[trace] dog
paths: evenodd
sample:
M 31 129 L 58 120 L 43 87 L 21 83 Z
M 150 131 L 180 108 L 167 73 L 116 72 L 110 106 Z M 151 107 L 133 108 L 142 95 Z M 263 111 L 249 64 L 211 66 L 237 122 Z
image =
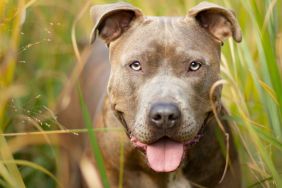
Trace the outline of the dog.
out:
M 190 9 L 187 15 L 178 17 L 160 17 L 144 16 L 141 10 L 127 3 L 120 2 L 106 5 L 97 5 L 91 8 L 91 14 L 94 21 L 94 25 L 91 35 L 91 43 L 95 43 L 93 48 L 89 52 L 89 57 L 81 79 L 81 88 L 92 117 L 95 113 L 95 128 L 123 128 L 124 132 L 111 131 L 104 133 L 97 133 L 97 137 L 104 160 L 110 187 L 118 187 L 120 181 L 119 177 L 120 167 L 120 139 L 124 141 L 123 157 L 124 161 L 122 187 L 148 187 L 152 188 L 163 187 L 172 188 L 193 187 L 219 187 L 237 188 L 241 187 L 241 180 L 239 160 L 232 137 L 230 126 L 224 118 L 227 114 L 220 100 L 221 92 L 221 87 L 213 87 L 220 79 L 220 64 L 221 46 L 227 38 L 232 37 L 236 42 L 240 42 L 242 38 L 240 27 L 233 11 L 209 2 L 203 2 Z M 70 104 L 59 114 L 59 120 L 69 128 L 77 128 L 83 124 L 79 104 L 72 95 Z M 79 162 L 82 156 L 76 153 L 84 153 L 90 149 L 84 138 L 78 137 L 85 141 L 78 142 L 73 139 L 69 140 L 72 150 L 67 153 Z M 81 175 L 75 174 L 71 180 L 79 182 Z M 69 166 L 68 171 L 78 171 L 77 165 L 74 169 Z M 101 47 L 101 38 L 108 49 Z M 228 144 L 224 144 L 226 139 L 225 135 L 229 135 Z M 76 183 L 74 187 L 82 187 L 81 183 Z M 218 128 L 221 123 L 224 133 Z M 86 158 L 93 157 L 88 153 Z M 103 95 L 106 89 L 107 95 Z

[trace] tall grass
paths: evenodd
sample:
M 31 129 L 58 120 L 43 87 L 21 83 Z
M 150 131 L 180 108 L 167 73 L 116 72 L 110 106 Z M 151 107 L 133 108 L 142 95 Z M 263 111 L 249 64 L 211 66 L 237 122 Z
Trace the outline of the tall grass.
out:
M 58 124 L 54 111 L 58 97 L 67 80 L 68 74 L 79 60 L 79 50 L 73 50 L 73 42 L 78 45 L 87 43 L 92 24 L 87 11 L 83 11 L 90 1 L 60 0 L 34 0 L 28 1 L 20 0 L 0 1 L 0 187 L 60 187 L 56 177 L 57 173 L 58 155 L 54 136 L 59 133 L 70 134 L 74 133 L 65 130 Z M 223 48 L 221 69 L 224 82 L 223 101 L 231 115 L 227 118 L 231 121 L 237 147 L 240 155 L 244 187 L 282 187 L 282 107 L 282 0 L 266 0 L 262 1 L 248 0 L 233 1 L 229 0 L 213 0 L 213 2 L 235 9 L 243 34 L 243 43 L 235 44 L 231 39 L 225 43 Z M 148 15 L 185 15 L 188 9 L 200 1 L 194 0 L 178 0 L 174 1 L 156 0 L 130 0 L 129 2 L 141 8 Z M 36 131 L 35 134 L 9 134 L 7 133 L 27 132 Z M 85 120 L 89 126 L 91 122 L 85 109 Z M 113 2 L 114 1 L 99 0 L 91 3 Z M 105 184 L 106 180 L 105 173 L 101 173 Z M 84 134 L 85 130 L 76 130 L 80 134 Z M 95 136 L 91 133 L 90 138 L 95 140 Z M 121 171 L 120 178 L 121 183 L 123 175 Z M 103 171 L 102 162 L 100 171 Z

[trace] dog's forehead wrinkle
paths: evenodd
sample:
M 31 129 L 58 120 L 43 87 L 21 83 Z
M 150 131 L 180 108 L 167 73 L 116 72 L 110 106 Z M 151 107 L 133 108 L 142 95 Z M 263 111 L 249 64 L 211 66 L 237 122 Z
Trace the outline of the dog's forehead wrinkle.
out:
M 164 39 L 164 58 L 168 57 L 167 56 L 167 52 L 168 38 L 168 30 L 167 26 L 168 28 L 167 23 L 169 21 L 165 20 L 164 21 L 164 36 L 165 34 Z
M 171 53 L 172 49 L 173 49 L 177 46 L 176 44 L 177 42 L 174 36 L 177 35 L 178 29 L 177 30 L 178 26 L 175 24 L 177 23 L 176 20 L 178 19 L 171 17 L 164 17 L 160 19 L 163 23 L 163 44 L 164 52 L 163 56 L 165 60 L 166 63 Z

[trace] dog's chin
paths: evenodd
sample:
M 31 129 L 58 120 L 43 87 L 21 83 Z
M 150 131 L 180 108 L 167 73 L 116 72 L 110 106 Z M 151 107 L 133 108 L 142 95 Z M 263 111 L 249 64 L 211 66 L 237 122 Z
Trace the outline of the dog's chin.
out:
M 198 138 L 198 135 L 191 140 L 184 142 L 180 142 L 170 139 L 172 138 L 167 137 L 163 137 L 154 142 L 150 144 L 146 144 L 139 141 L 136 137 L 132 136 L 131 137 L 131 141 L 135 147 L 141 150 L 141 151 L 145 153 L 150 168 L 157 172 L 171 172 L 176 170 L 180 165 L 187 151 L 188 147 L 197 142 Z

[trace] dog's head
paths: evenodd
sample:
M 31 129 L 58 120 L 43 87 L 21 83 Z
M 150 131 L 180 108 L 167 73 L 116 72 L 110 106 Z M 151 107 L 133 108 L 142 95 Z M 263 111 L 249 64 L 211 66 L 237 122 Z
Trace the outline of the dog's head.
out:
M 185 17 L 145 17 L 140 10 L 127 3 L 120 3 L 94 6 L 91 10 L 95 25 L 91 36 L 93 42 L 97 34 L 102 38 L 109 47 L 110 52 L 111 72 L 108 87 L 108 93 L 113 110 L 121 122 L 126 128 L 133 144 L 144 150 L 152 170 L 163 172 L 173 171 L 179 166 L 185 149 L 185 145 L 195 138 L 211 111 L 211 106 L 209 94 L 212 86 L 219 79 L 220 65 L 220 49 L 223 41 L 231 35 L 236 42 L 241 42 L 241 32 L 234 14 L 232 11 L 211 3 L 204 2 L 191 9 Z M 214 94 L 214 100 L 219 100 L 220 88 Z

